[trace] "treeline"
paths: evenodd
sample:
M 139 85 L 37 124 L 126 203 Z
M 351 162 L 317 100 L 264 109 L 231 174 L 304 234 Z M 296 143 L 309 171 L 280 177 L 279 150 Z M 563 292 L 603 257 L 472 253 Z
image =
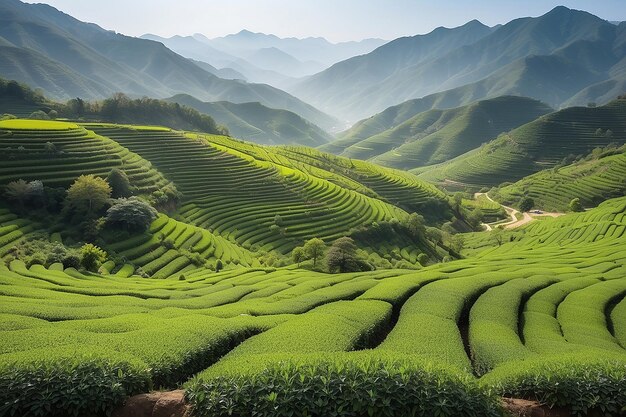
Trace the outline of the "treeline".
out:
M 101 101 L 87 102 L 79 98 L 70 100 L 59 110 L 59 114 L 65 117 L 81 119 L 92 119 L 96 118 L 102 121 L 117 123 L 129 123 L 138 124 L 143 123 L 164 125 L 178 129 L 195 130 L 212 134 L 229 135 L 227 128 L 223 126 L 219 126 L 212 117 L 189 107 L 156 99 L 146 98 L 132 99 L 121 93 L 116 93 L 110 98 Z
M 41 92 L 32 89 L 26 85 L 13 80 L 7 80 L 0 78 L 0 97 L 14 98 L 20 100 L 33 104 L 39 104 L 46 103 L 46 99 Z
M 192 108 L 174 103 L 169 103 L 165 101 L 146 97 L 133 99 L 122 93 L 116 93 L 112 97 L 99 101 L 86 101 L 80 98 L 75 98 L 63 103 L 50 102 L 39 92 L 24 84 L 14 81 L 5 80 L 0 78 L 0 98 L 10 98 L 32 104 L 46 106 L 30 115 L 34 119 L 51 119 L 62 118 L 76 120 L 130 124 L 164 125 L 175 129 L 197 131 L 212 134 L 224 135 L 229 136 L 228 128 L 217 124 L 211 116 L 203 114 Z

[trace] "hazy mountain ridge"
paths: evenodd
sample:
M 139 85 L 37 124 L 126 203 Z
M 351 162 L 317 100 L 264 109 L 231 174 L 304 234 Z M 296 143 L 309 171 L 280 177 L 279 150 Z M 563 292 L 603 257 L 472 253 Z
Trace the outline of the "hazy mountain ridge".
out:
M 212 39 L 200 34 L 189 36 L 174 36 L 166 39 L 149 33 L 141 37 L 161 42 L 169 48 L 186 57 L 206 62 L 219 69 L 231 68 L 240 72 L 253 82 L 265 82 L 281 88 L 294 82 L 296 78 L 314 74 L 339 61 L 371 51 L 386 42 L 379 39 L 368 39 L 358 42 L 350 42 L 332 43 L 323 38 L 280 38 L 272 34 L 254 33 L 243 29 L 238 33 Z
M 475 40 L 445 51 L 424 61 L 394 69 L 394 64 L 380 58 L 395 42 L 390 43 L 365 56 L 339 63 L 327 70 L 299 83 L 291 91 L 319 108 L 344 118 L 354 120 L 380 111 L 385 108 L 408 99 L 423 97 L 446 90 L 465 89 L 459 94 L 474 100 L 508 94 L 530 96 L 557 107 L 566 104 L 583 104 L 573 98 L 589 86 L 608 81 L 621 84 L 626 77 L 613 67 L 624 68 L 620 61 L 624 55 L 623 24 L 616 26 L 589 13 L 558 7 L 544 15 L 536 18 L 521 18 L 492 29 Z M 450 37 L 470 28 L 480 31 L 480 25 L 467 25 L 444 32 Z M 369 68 L 377 65 L 387 68 L 382 78 Z M 434 32 L 420 37 L 431 46 Z M 598 97 L 603 103 L 610 99 L 606 94 Z M 454 105 L 468 104 L 467 99 L 460 99 Z M 594 60 L 602 56 L 600 63 Z
M 169 97 L 178 93 L 188 93 L 205 100 L 226 100 L 236 102 L 258 101 L 273 108 L 286 108 L 326 128 L 332 128 L 336 123 L 333 118 L 288 94 L 270 86 L 218 78 L 157 42 L 122 35 L 107 31 L 94 24 L 83 23 L 47 5 L 25 4 L 15 0 L 5 0 L 0 6 L 0 36 L 20 49 L 20 53 L 3 49 L 11 59 L 3 59 L 0 65 L 0 76 L 28 83 L 34 87 L 40 87 L 53 98 L 64 99 L 78 96 L 87 99 L 103 98 L 121 90 L 131 96 Z

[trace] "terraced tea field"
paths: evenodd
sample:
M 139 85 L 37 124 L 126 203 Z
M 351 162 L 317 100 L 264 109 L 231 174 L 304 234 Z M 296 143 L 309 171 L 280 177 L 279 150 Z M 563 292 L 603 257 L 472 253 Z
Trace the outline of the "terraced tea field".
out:
M 546 210 L 565 211 L 572 199 L 579 198 L 584 207 L 593 207 L 608 198 L 617 197 L 626 194 L 626 148 L 622 147 L 620 150 L 616 150 L 614 155 L 603 157 L 599 159 L 583 160 L 575 164 L 552 170 L 544 170 L 498 190 L 498 198 L 505 203 L 511 203 L 516 202 L 526 195 L 532 198 L 535 202 L 536 207 Z
M 484 416 L 498 411 L 485 390 L 490 386 L 500 395 L 521 395 L 559 405 L 594 407 L 612 398 L 621 405 L 626 398 L 619 381 L 626 373 L 624 302 L 626 294 L 626 198 L 612 200 L 591 211 L 537 222 L 511 234 L 503 246 L 494 245 L 471 258 L 412 271 L 393 270 L 333 275 L 293 269 L 240 269 L 217 274 L 204 270 L 187 272 L 184 282 L 176 275 L 160 280 L 83 273 L 54 264 L 49 270 L 37 265 L 27 268 L 18 260 L 0 268 L 1 384 L 15 388 L 37 372 L 32 361 L 43 361 L 59 376 L 84 372 L 70 364 L 96 358 L 89 366 L 123 368 L 115 378 L 128 393 L 145 390 L 150 382 L 155 387 L 173 387 L 188 380 L 187 393 L 197 415 L 226 415 L 220 405 L 209 400 L 242 375 L 279 375 L 263 373 L 282 362 L 283 373 L 297 372 L 302 366 L 317 370 L 356 366 L 351 377 L 374 371 L 364 363 L 381 364 L 392 370 L 402 363 L 408 377 L 428 378 L 416 369 L 440 369 L 439 378 L 448 378 L 464 390 L 478 390 Z M 28 390 L 2 390 L 2 402 L 19 414 L 27 405 Z M 586 383 L 572 395 L 567 380 L 573 375 Z M 553 380 L 562 382 L 563 390 L 541 381 L 552 373 Z M 176 222 L 162 217 L 158 222 L 161 228 L 176 227 Z M 588 375 L 604 374 L 604 389 Z M 373 407 L 383 407 L 383 403 L 370 398 Z M 37 389 L 50 389 L 42 379 Z M 233 408 L 245 399 L 233 399 Z M 327 412 L 332 406 L 318 406 Z

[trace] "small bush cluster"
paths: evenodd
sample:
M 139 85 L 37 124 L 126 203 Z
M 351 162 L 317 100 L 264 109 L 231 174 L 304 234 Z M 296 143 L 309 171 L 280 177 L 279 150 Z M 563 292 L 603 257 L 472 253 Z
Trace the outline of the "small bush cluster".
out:
M 492 387 L 499 395 L 536 400 L 551 407 L 567 407 L 574 416 L 596 415 L 592 413 L 608 417 L 623 416 L 623 408 L 626 403 L 626 362 L 622 360 L 604 359 L 597 357 L 571 357 L 566 359 L 550 360 L 539 360 L 528 363 L 511 362 L 497 368 L 481 379 L 484 386 Z
M 148 390 L 150 386 L 150 377 L 147 369 L 133 363 L 99 358 L 72 357 L 68 355 L 62 360 L 48 360 L 25 364 L 21 363 L 5 364 L 0 371 L 0 415 L 27 417 L 37 417 L 41 416 L 52 417 L 93 417 L 110 415 L 111 411 L 127 397 Z
M 200 417 L 244 416 L 271 417 L 299 417 L 322 416 L 349 417 L 422 416 L 473 416 L 488 417 L 501 415 L 496 400 L 469 377 L 461 376 L 447 369 L 437 369 L 407 361 L 389 361 L 374 359 L 362 361 L 340 360 L 334 361 L 317 357 L 301 363 L 294 361 L 279 362 L 256 374 L 221 377 L 210 380 L 196 379 L 189 384 L 186 393 L 188 401 L 192 404 L 195 414 Z

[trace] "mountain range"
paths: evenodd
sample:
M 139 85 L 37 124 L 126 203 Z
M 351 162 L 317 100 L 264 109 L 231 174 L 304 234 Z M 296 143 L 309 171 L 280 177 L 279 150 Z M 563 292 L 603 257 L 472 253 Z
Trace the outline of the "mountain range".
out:
M 243 29 L 239 33 L 211 39 L 201 34 L 190 36 L 176 36 L 165 38 L 150 34 L 143 35 L 142 38 L 160 42 L 172 50 L 186 57 L 204 62 L 222 70 L 239 72 L 243 78 L 253 82 L 268 83 L 278 87 L 289 85 L 295 82 L 296 78 L 311 75 L 325 69 L 335 63 L 357 55 L 368 53 L 387 42 L 380 39 L 367 39 L 357 42 L 332 43 L 323 38 L 280 38 L 272 34 L 254 33 Z
M 237 103 L 250 102 L 259 102 L 269 107 L 290 110 L 326 129 L 332 129 L 336 124 L 335 119 L 283 91 L 267 85 L 220 78 L 188 59 L 168 49 L 160 43 L 148 40 L 130 37 L 106 30 L 94 24 L 84 23 L 45 4 L 26 4 L 16 0 L 2 0 L 0 7 L 0 76 L 9 79 L 14 79 L 42 89 L 50 98 L 65 99 L 76 97 L 94 99 L 106 97 L 120 91 L 132 96 L 145 96 L 163 98 L 182 93 L 190 94 L 202 100 L 213 101 L 225 100 Z
M 619 95 L 626 86 L 626 23 L 615 25 L 586 12 L 573 10 L 560 6 L 540 17 L 516 19 L 504 25 L 490 28 L 475 20 L 454 29 L 439 28 L 428 34 L 398 39 L 382 46 L 368 54 L 343 61 L 322 72 L 298 82 L 289 91 L 320 109 L 343 119 L 355 121 L 407 100 L 426 97 L 435 94 L 445 94 L 447 99 L 430 99 L 437 102 L 448 101 L 448 107 L 456 107 L 476 100 L 504 95 L 522 95 L 542 100 L 554 108 L 590 102 L 605 103 Z

